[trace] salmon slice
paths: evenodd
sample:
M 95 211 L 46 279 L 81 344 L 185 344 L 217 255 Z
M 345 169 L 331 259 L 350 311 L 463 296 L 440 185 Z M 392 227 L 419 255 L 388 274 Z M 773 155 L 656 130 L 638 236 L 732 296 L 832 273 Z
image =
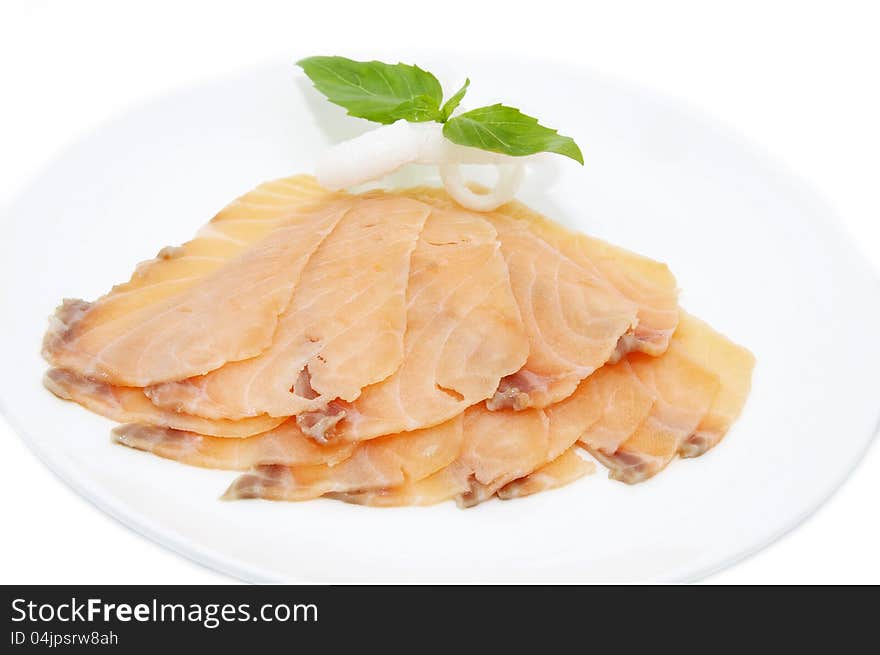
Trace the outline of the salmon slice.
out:
M 44 385 L 57 396 L 66 400 L 71 400 L 96 413 L 116 421 L 126 423 L 146 423 L 220 437 L 247 437 L 269 431 L 281 423 L 285 419 L 262 416 L 239 420 L 210 419 L 159 409 L 146 396 L 142 388 L 116 386 L 84 377 L 70 371 L 55 368 L 48 371 L 44 377 Z
M 290 305 L 281 316 L 271 346 L 254 358 L 228 364 L 204 376 L 148 387 L 146 393 L 157 406 L 211 418 L 239 418 L 264 414 L 281 417 L 324 406 L 332 399 L 355 400 L 363 387 L 384 380 L 398 368 L 403 358 L 403 342 L 406 325 L 406 291 L 411 255 L 430 208 L 421 202 L 393 196 L 380 196 L 355 200 L 349 212 L 342 218 L 328 238 L 318 247 L 302 274 Z
M 632 351 L 657 356 L 664 353 L 679 322 L 678 293 L 676 281 L 667 265 L 584 234 L 569 230 L 516 200 L 499 208 L 496 213 L 525 221 L 533 232 L 584 268 L 597 272 L 624 296 L 638 305 L 638 322 L 634 331 L 622 336 L 614 360 Z
M 366 491 L 329 493 L 325 497 L 353 504 L 378 507 L 424 506 L 437 504 L 454 498 L 468 491 L 470 471 L 459 463 L 453 463 L 428 477 L 418 481 L 407 482 L 399 486 Z
M 497 496 L 504 501 L 526 496 L 563 486 L 595 471 L 595 464 L 581 456 L 579 447 L 573 446 L 556 458 L 528 475 L 507 484 L 497 491 Z
M 687 352 L 674 337 L 665 355 L 655 358 L 638 353 L 629 356 L 629 362 L 634 372 L 655 396 L 655 401 L 648 416 L 612 455 L 595 448 L 590 448 L 590 452 L 609 469 L 611 478 L 631 484 L 646 480 L 665 468 L 678 452 L 681 446 L 697 429 L 708 414 L 720 387 L 719 377 L 687 356 Z
M 587 380 L 584 389 L 573 395 L 572 399 L 599 412 L 598 418 L 579 436 L 578 441 L 590 450 L 598 450 L 606 454 L 613 454 L 635 431 L 638 427 L 649 415 L 654 405 L 655 395 L 651 389 L 640 380 L 626 358 L 615 364 L 607 365 Z
M 404 362 L 394 374 L 382 382 L 366 387 L 354 402 L 333 401 L 325 410 L 300 413 L 297 419 L 303 430 L 319 440 L 334 439 L 358 441 L 439 424 L 463 412 L 466 408 L 492 396 L 501 378 L 520 369 L 528 354 L 528 343 L 510 285 L 507 269 L 492 226 L 474 213 L 434 208 L 428 218 L 412 258 L 407 301 L 407 325 L 404 340 Z
M 362 442 L 350 459 L 334 467 L 300 469 L 283 467 L 263 467 L 238 479 L 226 494 L 228 498 L 250 497 L 295 500 L 315 497 L 329 493 L 340 494 L 369 491 L 374 492 L 406 486 L 408 495 L 424 495 L 432 499 L 454 497 L 465 507 L 487 500 L 495 491 L 514 479 L 523 477 L 556 457 L 578 438 L 575 430 L 564 446 L 550 436 L 551 420 L 541 409 L 490 411 L 478 403 L 456 418 L 459 435 L 456 440 L 441 434 L 445 446 L 437 453 L 437 428 L 386 436 Z M 457 475 L 441 476 L 430 483 L 431 493 L 412 488 L 412 484 L 450 464 L 455 460 Z M 421 459 L 430 467 L 414 472 L 401 463 L 401 458 Z M 443 479 L 457 492 L 440 491 Z M 464 470 L 468 484 L 463 487 L 461 482 Z
M 734 343 L 697 318 L 687 315 L 674 336 L 690 358 L 719 377 L 721 386 L 706 415 L 695 430 L 680 446 L 679 455 L 683 457 L 695 457 L 701 455 L 721 441 L 742 410 L 750 390 L 752 374 L 755 364 L 755 357 L 746 349 Z
M 512 220 L 495 214 L 492 223 L 498 230 L 511 278 L 511 282 L 529 338 L 530 350 L 528 360 L 520 371 L 502 380 L 497 391 L 487 404 L 488 409 L 545 407 L 568 397 L 583 380 L 616 355 L 619 340 L 637 326 L 637 306 L 619 293 L 597 272 L 583 267 L 534 234 L 524 222 Z
M 469 489 L 455 499 L 462 507 L 470 507 L 491 498 L 497 490 L 512 480 L 525 476 L 546 462 L 551 445 L 550 422 L 543 410 L 533 408 L 519 411 L 509 410 L 488 411 L 482 404 L 468 409 L 464 416 L 465 438 L 460 461 L 472 474 Z
M 603 414 L 609 412 L 614 403 L 627 400 L 623 395 L 618 399 L 612 389 L 620 365 L 607 365 L 580 383 L 575 391 L 564 400 L 540 410 L 534 408 L 526 410 L 488 410 L 479 406 L 468 410 L 475 416 L 481 416 L 483 420 L 472 424 L 483 429 L 466 432 L 466 441 L 474 455 L 472 462 L 467 462 L 475 474 L 471 479 L 468 492 L 457 499 L 462 507 L 470 507 L 488 499 L 510 484 L 548 466 L 567 452 L 590 430 L 598 423 L 603 423 Z M 478 463 L 482 458 L 494 464 L 493 475 L 479 474 Z M 499 448 L 512 439 L 516 439 L 508 449 Z M 540 429 L 535 422 L 535 415 L 540 417 Z
M 754 357 L 746 350 L 735 344 L 702 321 L 682 312 L 681 321 L 670 345 L 669 352 L 652 363 L 641 359 L 634 368 L 643 380 L 651 383 L 658 398 L 649 416 L 614 454 L 590 449 L 594 456 L 611 469 L 610 477 L 629 483 L 642 481 L 662 470 L 675 456 L 694 457 L 702 454 L 721 440 L 741 411 L 750 388 Z M 649 381 L 646 373 L 652 369 L 666 369 L 667 377 L 657 376 Z M 674 361 L 674 367 L 667 366 Z
M 489 411 L 482 403 L 471 407 L 464 412 L 464 442 L 461 455 L 456 463 L 458 473 L 465 472 L 466 488 L 462 490 L 462 475 L 442 477 L 451 486 L 448 494 L 432 493 L 429 497 L 443 499 L 454 498 L 461 507 L 470 507 L 490 499 L 496 492 L 512 482 L 527 476 L 556 460 L 571 448 L 586 431 L 603 418 L 603 413 L 610 410 L 608 405 L 615 402 L 614 380 L 621 375 L 617 371 L 628 364 L 623 363 L 605 367 L 580 383 L 576 391 L 563 401 L 543 409 L 531 408 L 517 411 L 509 409 Z M 395 490 L 386 490 L 380 501 L 370 497 L 366 504 L 403 502 Z M 625 391 L 619 395 L 621 401 L 625 401 Z M 439 485 L 438 481 L 432 488 L 436 490 Z
M 119 426 L 112 431 L 113 440 L 117 443 L 189 465 L 215 469 L 244 470 L 267 464 L 290 466 L 335 465 L 351 456 L 356 444 L 342 442 L 330 445 L 320 445 L 302 433 L 291 419 L 271 430 L 248 438 L 234 439 L 205 436 L 197 433 L 141 423 L 132 423 Z
M 568 257 L 538 235 L 532 228 L 532 222 L 513 218 L 499 212 L 491 212 L 484 215 L 497 231 L 510 275 L 511 285 L 529 341 L 529 357 L 520 370 L 504 378 L 487 404 L 488 409 L 545 407 L 570 395 L 579 383 L 615 355 L 621 337 L 636 328 L 638 307 L 609 284 L 593 265 L 586 267 Z M 439 189 L 419 188 L 404 192 L 441 207 L 451 206 L 453 202 Z
M 491 498 L 496 491 L 512 481 L 525 476 L 558 457 L 576 441 L 585 428 L 598 414 L 572 396 L 564 402 L 542 410 L 534 408 L 517 411 L 510 409 L 491 411 L 482 404 L 471 406 L 463 414 L 464 439 L 460 455 L 455 464 L 456 475 L 439 476 L 431 485 L 432 492 L 426 496 L 437 501 L 452 498 L 462 507 L 473 506 Z M 396 490 L 384 491 L 385 501 L 370 499 L 367 504 L 402 502 Z M 450 485 L 447 491 L 440 491 L 441 480 Z M 424 494 L 424 490 L 410 490 L 406 494 Z
M 523 446 L 506 454 L 504 462 L 510 474 L 506 480 L 517 479 L 516 472 L 530 472 L 549 465 L 579 442 L 591 450 L 597 450 L 607 455 L 614 455 L 618 449 L 650 415 L 657 397 L 656 386 L 648 372 L 654 364 L 654 359 L 643 355 L 633 355 L 614 364 L 608 364 L 580 383 L 575 391 L 564 400 L 542 410 L 548 421 L 547 450 L 543 455 L 538 452 L 530 452 Z M 471 484 L 470 495 L 463 498 L 463 504 L 469 506 L 488 499 L 506 484 L 504 477 L 500 475 L 496 478 L 504 484 L 486 483 L 478 477 Z M 698 383 L 708 380 L 708 391 L 700 390 L 703 397 L 710 393 L 716 380 L 697 366 Z M 643 365 L 649 370 L 642 370 L 643 382 L 635 368 Z M 685 367 L 694 368 L 690 360 L 685 360 Z M 638 359 L 636 367 L 630 364 L 630 359 Z M 509 433 L 515 433 L 514 429 L 508 428 Z
M 203 374 L 230 362 L 254 357 L 270 344 L 279 314 L 285 309 L 307 260 L 348 209 L 352 200 L 321 191 L 308 179 L 297 178 L 266 184 L 237 200 L 223 211 L 193 240 L 181 247 L 163 250 L 156 259 L 140 265 L 128 283 L 117 286 L 110 293 L 92 303 L 66 299 L 53 318 L 43 344 L 43 355 L 51 364 L 103 382 L 136 387 Z
M 611 470 L 610 477 L 631 483 L 646 479 L 665 467 L 677 453 L 689 452 L 690 437 L 700 431 L 714 435 L 724 432 L 739 412 L 748 389 L 753 357 L 703 323 L 682 312 L 680 324 L 665 354 L 655 358 L 634 352 L 614 365 L 607 365 L 581 383 L 571 397 L 541 410 L 491 412 L 478 405 L 465 412 L 465 442 L 457 462 L 420 483 L 363 492 L 332 495 L 339 500 L 373 506 L 428 504 L 454 499 L 465 508 L 492 497 L 513 498 L 560 486 L 593 471 L 593 465 L 578 454 L 579 445 L 584 445 Z
M 331 493 L 344 493 L 387 488 L 422 480 L 452 463 L 460 453 L 462 438 L 462 420 L 460 416 L 440 425 L 412 432 L 385 436 L 359 444 L 349 458 L 335 465 L 295 466 L 261 466 L 237 478 L 222 497 L 228 500 L 254 498 L 277 500 L 307 500 Z
M 326 497 L 349 503 L 375 507 L 421 506 L 432 505 L 454 499 L 463 507 L 470 507 L 477 503 L 463 504 L 460 499 L 472 492 L 472 472 L 458 461 L 451 465 L 422 480 L 393 487 L 367 491 L 327 494 Z M 594 472 L 596 466 L 575 453 L 575 449 L 571 449 L 550 463 L 545 465 L 527 476 L 504 485 L 496 494 L 501 498 L 507 500 L 562 486 Z
M 543 409 L 511 410 L 489 410 L 479 405 L 471 408 L 465 413 L 466 438 L 461 461 L 473 473 L 467 492 L 458 498 L 459 505 L 470 507 L 488 499 L 513 481 L 527 476 L 559 459 L 587 434 L 604 435 L 608 438 L 621 432 L 624 419 L 642 411 L 642 406 L 647 398 L 646 415 L 655 399 L 630 371 L 629 362 L 623 361 L 613 365 L 607 365 L 580 383 L 575 391 L 564 400 Z M 618 438 L 622 443 L 632 432 L 637 423 Z

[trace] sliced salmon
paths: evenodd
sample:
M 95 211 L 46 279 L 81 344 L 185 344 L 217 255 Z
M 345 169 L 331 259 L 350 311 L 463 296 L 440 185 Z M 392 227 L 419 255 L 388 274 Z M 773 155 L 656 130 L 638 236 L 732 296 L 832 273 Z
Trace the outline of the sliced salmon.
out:
M 629 415 L 633 404 L 631 382 L 625 378 L 629 365 L 625 362 L 604 367 L 580 383 L 574 393 L 563 401 L 542 409 L 532 408 L 521 410 L 506 409 L 490 411 L 482 403 L 471 407 L 464 412 L 464 440 L 461 455 L 457 461 L 457 472 L 466 471 L 467 489 L 451 492 L 461 487 L 461 475 L 444 477 L 451 487 L 448 496 L 464 507 L 470 507 L 490 499 L 502 488 L 543 468 L 562 456 L 598 423 L 606 423 L 608 432 L 623 422 L 621 418 L 607 418 L 619 400 L 622 414 Z M 653 395 L 648 395 L 648 409 L 653 403 Z M 631 429 L 619 439 L 624 440 L 631 433 Z M 394 497 L 390 490 L 386 495 Z
M 615 439 L 622 443 L 631 434 L 640 421 L 653 405 L 654 397 L 632 371 L 628 362 L 624 360 L 614 365 L 606 365 L 589 377 L 581 381 L 575 391 L 562 401 L 541 409 L 490 411 L 482 406 L 471 407 L 465 414 L 465 445 L 461 461 L 473 474 L 467 492 L 457 499 L 465 508 L 485 501 L 509 484 L 547 466 L 567 452 L 579 441 L 590 435 L 608 445 Z
M 618 346 L 615 360 L 633 350 L 655 356 L 664 353 L 679 321 L 678 296 L 677 283 L 667 265 L 587 235 L 569 230 L 519 202 L 514 201 L 500 208 L 495 213 L 526 221 L 532 231 L 582 267 L 598 272 L 623 295 L 638 304 L 638 322 L 634 331 L 623 336 Z
M 592 453 L 609 468 L 611 477 L 629 483 L 641 482 L 662 470 L 675 456 L 694 457 L 702 454 L 721 440 L 741 411 L 750 388 L 754 358 L 747 350 L 735 344 L 702 321 L 682 312 L 680 324 L 672 340 L 667 354 L 652 361 L 640 357 L 633 364 L 634 369 L 656 394 L 657 399 L 648 417 L 614 454 L 590 449 Z
M 238 418 L 265 414 L 282 417 L 321 407 L 336 398 L 352 402 L 364 387 L 387 378 L 401 365 L 406 324 L 406 293 L 411 255 L 430 208 L 421 202 L 394 196 L 358 198 L 315 252 L 301 276 L 291 302 L 280 318 L 272 344 L 257 357 L 228 364 L 203 376 L 146 388 L 147 394 L 158 406 L 211 418 Z
M 247 437 L 269 431 L 285 420 L 266 416 L 253 417 L 241 420 L 211 419 L 159 409 L 146 396 L 142 388 L 116 386 L 84 377 L 70 371 L 55 368 L 48 371 L 44 377 L 44 385 L 58 397 L 75 402 L 98 414 L 119 422 L 128 423 L 146 423 L 220 437 Z
M 350 503 L 376 507 L 423 506 L 454 500 L 462 507 L 470 507 L 488 498 L 482 493 L 474 497 L 473 472 L 459 460 L 424 479 L 392 487 L 356 492 L 330 493 L 325 496 Z M 576 448 L 571 448 L 551 462 L 544 465 L 528 475 L 503 485 L 497 492 L 498 497 L 506 500 L 520 497 L 563 486 L 595 471 L 595 464 L 585 459 L 576 452 Z
M 587 389 L 591 383 L 589 378 L 581 383 L 584 388 L 560 403 L 544 409 L 531 408 L 517 411 L 510 409 L 490 411 L 481 403 L 468 408 L 463 415 L 464 438 L 461 453 L 456 462 L 456 475 L 440 476 L 432 484 L 431 499 L 454 498 L 460 506 L 469 507 L 488 500 L 501 488 L 513 481 L 524 477 L 559 457 L 574 444 L 587 427 L 599 417 L 599 409 L 590 402 L 591 393 Z M 389 490 L 385 501 L 369 500 L 370 504 L 378 502 L 396 503 L 396 492 Z M 449 485 L 448 491 L 440 492 L 441 480 Z M 467 482 L 463 488 L 462 479 Z
M 520 371 L 502 380 L 497 391 L 487 404 L 488 409 L 545 407 L 565 398 L 575 390 L 579 383 L 615 356 L 619 341 L 636 328 L 638 307 L 618 292 L 598 273 L 582 266 L 539 237 L 522 221 L 513 220 L 501 215 L 493 215 L 492 225 L 498 230 L 520 312 L 529 337 L 530 350 L 527 362 Z
M 351 199 L 324 193 L 307 178 L 296 178 L 263 185 L 234 202 L 211 221 L 198 237 L 181 247 L 163 250 L 157 258 L 139 266 L 131 280 L 92 303 L 67 299 L 57 311 L 44 341 L 43 354 L 51 364 L 100 381 L 125 386 L 143 386 L 207 373 L 228 362 L 254 357 L 270 344 L 279 314 L 284 310 L 309 257 L 350 207 Z
M 463 506 L 470 506 L 488 499 L 499 489 L 512 481 L 524 477 L 562 455 L 599 415 L 599 407 L 592 407 L 588 401 L 592 394 L 585 391 L 583 396 L 576 394 L 559 404 L 545 409 L 507 410 L 489 411 L 483 403 L 469 407 L 462 416 L 463 442 L 453 450 L 444 451 L 444 458 L 456 459 L 456 475 L 442 476 L 431 482 L 431 493 L 410 486 L 420 477 L 411 474 L 401 481 L 398 448 L 417 440 L 418 431 L 364 441 L 349 461 L 331 468 L 297 470 L 280 467 L 263 468 L 240 478 L 229 490 L 230 497 L 267 497 L 277 499 L 299 499 L 331 493 L 340 494 L 369 491 L 370 500 L 359 497 L 370 504 L 396 504 L 401 496 L 393 488 L 405 483 L 407 496 L 422 495 L 433 500 L 441 497 L 454 498 Z M 364 469 L 376 479 L 371 488 L 366 486 Z M 356 489 L 350 482 L 349 466 L 361 485 Z M 467 486 L 462 486 L 463 471 L 467 471 Z M 450 486 L 446 491 L 441 490 L 442 480 Z M 422 446 L 406 445 L 410 452 Z M 376 492 L 386 500 L 375 499 Z M 589 387 L 589 378 L 582 385 Z M 345 500 L 356 500 L 346 495 Z
M 706 415 L 719 388 L 718 377 L 687 357 L 682 348 L 673 339 L 666 353 L 657 358 L 638 353 L 631 353 L 626 360 L 605 367 L 580 383 L 574 393 L 563 401 L 542 409 L 490 411 L 481 405 L 470 408 L 465 415 L 465 441 L 460 462 L 471 474 L 467 491 L 455 498 L 462 507 L 469 507 L 488 500 L 507 485 L 549 465 L 579 442 L 590 445 L 590 452 L 611 470 L 611 477 L 631 483 L 640 481 L 657 473 L 676 455 L 679 446 L 696 428 Z
M 497 496 L 503 500 L 508 500 L 522 497 L 563 486 L 595 471 L 595 463 L 584 458 L 578 446 L 572 446 L 556 458 L 526 476 L 510 482 L 497 491 Z
M 228 500 L 254 498 L 277 500 L 305 500 L 331 493 L 345 493 L 388 488 L 422 480 L 452 463 L 459 455 L 462 438 L 462 421 L 460 416 L 440 425 L 411 432 L 380 437 L 357 445 L 351 456 L 335 465 L 295 466 L 261 466 L 237 478 L 222 497 Z
M 626 358 L 615 364 L 606 366 L 589 378 L 580 390 L 573 395 L 572 399 L 598 412 L 598 417 L 577 438 L 585 447 L 611 455 L 634 433 L 636 429 L 649 415 L 654 405 L 656 395 L 646 384 L 642 382 Z
M 355 441 L 436 425 L 452 418 L 470 406 L 493 395 L 501 378 L 520 369 L 528 354 L 529 344 L 510 285 L 507 267 L 500 251 L 495 231 L 487 221 L 470 212 L 434 208 L 427 220 L 412 258 L 408 289 L 407 325 L 404 340 L 404 362 L 394 374 L 382 382 L 366 387 L 354 402 L 334 401 L 324 410 L 299 414 L 297 419 L 304 431 L 321 440 L 334 438 Z
M 44 355 L 53 365 L 44 382 L 55 394 L 125 423 L 113 432 L 115 442 L 189 465 L 243 471 L 223 497 L 301 500 L 324 497 L 373 506 L 426 505 L 452 499 L 465 508 L 492 498 L 513 499 L 568 484 L 595 469 L 580 450 L 586 448 L 619 480 L 632 484 L 652 477 L 677 456 L 694 458 L 720 442 L 741 411 L 750 387 L 754 357 L 678 307 L 676 283 L 665 265 L 563 228 L 516 202 L 484 215 L 461 209 L 441 190 L 420 188 L 399 193 L 331 194 L 304 177 L 266 183 L 231 204 L 189 242 L 139 266 L 131 280 L 92 303 L 65 300 L 44 339 Z
M 521 220 L 498 212 L 490 212 L 484 216 L 496 229 L 510 274 L 511 284 L 529 341 L 529 356 L 524 366 L 518 371 L 504 378 L 487 404 L 488 409 L 545 407 L 570 395 L 581 381 L 615 356 L 621 336 L 633 332 L 637 324 L 638 306 L 610 285 L 594 266 L 585 266 L 569 257 L 536 233 L 532 221 Z M 405 193 L 442 207 L 454 204 L 440 189 L 418 188 Z
M 720 381 L 720 387 L 706 415 L 694 431 L 680 446 L 679 455 L 683 457 L 697 457 L 718 444 L 725 435 L 742 410 L 751 387 L 752 372 L 755 365 L 755 357 L 746 349 L 734 343 L 702 321 L 691 315 L 686 315 L 674 337 L 681 345 L 687 356 L 718 376 Z
M 460 461 L 472 474 L 469 489 L 457 498 L 457 502 L 464 507 L 472 506 L 491 498 L 497 490 L 512 480 L 525 476 L 546 462 L 550 448 L 550 421 L 543 410 L 533 408 L 517 411 L 511 409 L 490 411 L 482 405 L 476 405 L 464 413 L 465 438 Z
M 342 499 L 354 501 L 349 495 L 367 492 L 389 495 L 384 504 L 398 504 L 402 492 L 408 497 L 424 497 L 414 504 L 430 504 L 453 497 L 465 507 L 487 500 L 498 489 L 512 480 L 526 475 L 550 459 L 549 421 L 543 410 L 533 409 L 517 412 L 511 410 L 489 411 L 482 405 L 475 405 L 454 419 L 437 427 L 376 438 L 360 443 L 349 459 L 334 466 L 314 467 L 261 467 L 237 479 L 227 492 L 226 498 L 266 498 L 278 500 L 301 500 L 326 495 L 345 495 Z M 426 478 L 448 466 L 456 473 L 439 475 L 436 479 L 420 484 Z M 368 504 L 382 504 L 382 500 L 370 500 Z
M 294 421 L 288 420 L 273 429 L 247 438 L 238 439 L 220 438 L 161 426 L 139 423 L 132 423 L 119 426 L 112 431 L 113 440 L 117 443 L 189 465 L 215 469 L 246 470 L 262 465 L 273 464 L 289 466 L 335 465 L 349 457 L 355 449 L 355 444 L 342 442 L 336 444 L 320 445 L 302 433 Z
M 655 396 L 654 403 L 648 416 L 612 455 L 590 447 L 590 452 L 610 470 L 609 477 L 631 484 L 646 480 L 665 468 L 678 452 L 681 446 L 697 429 L 707 415 L 720 388 L 719 377 L 690 358 L 674 336 L 665 354 L 656 358 L 633 352 L 628 358 L 635 373 Z
M 481 406 L 468 411 L 484 418 L 474 425 L 496 426 L 496 430 L 466 432 L 466 444 L 480 444 L 479 450 L 471 446 L 474 456 L 470 466 L 476 472 L 478 468 L 476 462 L 483 459 L 494 463 L 494 479 L 487 481 L 488 475 L 474 475 L 467 492 L 458 498 L 459 505 L 467 507 L 487 500 L 509 485 L 547 467 L 573 448 L 574 444 L 597 425 L 606 422 L 605 416 L 618 401 L 625 403 L 629 400 L 614 383 L 623 364 L 605 366 L 581 382 L 573 393 L 563 400 L 541 410 L 533 409 L 516 411 L 506 410 L 489 411 Z M 504 442 L 521 435 L 512 448 L 500 449 Z M 540 415 L 543 432 L 534 423 L 533 414 Z M 494 431 L 500 431 L 506 438 L 495 436 Z M 559 463 L 560 471 L 569 466 Z
M 470 470 L 456 462 L 421 480 L 406 482 L 399 486 L 363 491 L 329 493 L 324 496 L 349 503 L 375 507 L 426 506 L 454 499 L 467 491 L 469 487 Z

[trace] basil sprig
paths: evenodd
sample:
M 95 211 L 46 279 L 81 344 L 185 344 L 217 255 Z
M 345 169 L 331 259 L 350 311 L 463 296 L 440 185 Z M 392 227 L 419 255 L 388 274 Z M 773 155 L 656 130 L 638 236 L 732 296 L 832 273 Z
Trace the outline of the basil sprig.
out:
M 376 61 L 361 62 L 337 56 L 314 56 L 297 62 L 319 91 L 330 101 L 345 108 L 349 115 L 384 124 L 398 121 L 423 122 L 433 121 L 443 123 L 443 135 L 456 144 L 512 156 L 524 156 L 546 151 L 563 155 L 583 164 L 582 153 L 573 139 L 541 124 L 537 120 L 515 108 L 500 104 L 482 107 L 453 117 L 470 84 L 469 78 L 460 89 L 443 104 L 442 86 L 434 75 L 416 66 L 399 63 L 392 64 Z
M 332 102 L 345 108 L 350 115 L 385 124 L 389 124 L 401 119 L 413 122 L 437 121 L 442 116 L 440 108 L 443 93 L 440 83 L 434 75 L 417 67 L 403 64 L 386 64 L 378 61 L 358 62 L 342 57 L 317 56 L 304 59 L 298 62 L 317 89 Z

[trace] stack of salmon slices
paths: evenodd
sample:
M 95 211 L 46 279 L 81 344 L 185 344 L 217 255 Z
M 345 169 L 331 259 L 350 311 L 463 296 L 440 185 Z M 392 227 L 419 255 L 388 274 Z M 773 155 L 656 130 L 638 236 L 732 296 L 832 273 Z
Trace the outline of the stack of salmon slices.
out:
M 425 505 L 453 499 L 466 508 L 493 497 L 511 499 L 564 485 L 594 471 L 596 460 L 617 480 L 632 484 L 653 477 L 677 457 L 696 457 L 719 443 L 741 411 L 750 388 L 753 355 L 679 308 L 676 281 L 665 265 L 564 228 L 515 202 L 485 214 L 464 210 L 438 189 L 422 188 L 354 195 L 327 192 L 306 175 L 265 183 L 229 204 L 190 241 L 137 266 L 132 278 L 95 301 L 65 300 L 50 320 L 42 351 L 50 366 L 44 384 L 55 394 L 123 424 L 112 431 L 115 442 L 187 464 L 242 472 L 223 497 L 298 500 L 326 497 L 373 506 Z

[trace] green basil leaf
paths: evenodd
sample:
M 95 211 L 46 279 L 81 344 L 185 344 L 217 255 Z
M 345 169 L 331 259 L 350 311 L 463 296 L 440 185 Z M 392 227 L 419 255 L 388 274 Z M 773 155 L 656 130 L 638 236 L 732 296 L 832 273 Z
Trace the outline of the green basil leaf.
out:
M 513 156 L 522 156 L 543 152 L 557 153 L 571 158 L 583 165 L 583 156 L 578 146 L 572 138 L 558 134 L 556 130 L 540 125 L 537 119 L 521 113 L 518 109 L 499 104 L 473 110 L 449 119 L 444 125 L 443 133 L 446 138 L 457 144 Z
M 350 115 L 385 124 L 389 124 L 401 119 L 418 122 L 439 119 L 442 90 L 440 83 L 434 75 L 417 67 L 404 64 L 388 64 L 378 61 L 360 62 L 337 56 L 318 56 L 302 59 L 297 63 L 312 81 L 316 89 L 327 97 L 330 101 L 347 109 Z
M 395 120 L 402 119 L 412 122 L 440 121 L 442 117 L 442 113 L 435 103 L 433 98 L 425 95 L 421 95 L 406 101 L 396 107 L 391 111 L 391 115 L 396 116 Z
M 462 87 L 451 97 L 444 104 L 441 110 L 441 122 L 445 122 L 452 114 L 459 105 L 465 95 L 470 83 L 469 77 L 468 79 L 467 77 Z

